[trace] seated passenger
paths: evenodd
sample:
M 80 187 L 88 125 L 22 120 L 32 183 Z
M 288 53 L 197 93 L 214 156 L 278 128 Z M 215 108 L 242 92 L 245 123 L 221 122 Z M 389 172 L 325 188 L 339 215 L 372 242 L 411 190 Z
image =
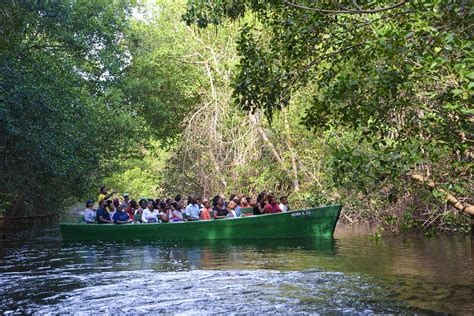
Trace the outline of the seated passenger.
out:
M 120 202 L 119 198 L 115 198 L 113 199 L 113 203 L 116 209 L 117 208 L 118 208 L 119 205 L 121 205 Z
M 158 216 L 159 214 L 157 210 L 155 209 L 154 208 L 154 203 L 151 201 L 150 200 L 147 204 L 147 208 L 143 210 L 142 218 L 142 222 L 145 223 L 157 223 L 158 221 Z
M 209 200 L 207 198 L 203 198 L 202 202 L 203 206 L 200 211 L 200 212 L 199 216 L 200 220 L 211 220 L 212 218 L 212 210 L 210 206 Z
M 276 199 L 273 194 L 269 194 L 268 197 L 268 202 L 265 207 L 263 213 L 279 213 L 283 211 L 279 208 L 277 201 L 276 203 Z
M 170 216 L 169 212 L 170 214 L 169 209 L 165 202 L 161 202 L 160 204 L 159 213 L 159 218 L 161 222 L 169 222 Z
M 138 222 L 142 222 L 142 216 L 144 209 L 146 209 L 147 202 L 146 199 L 141 199 L 139 202 L 139 206 L 135 211 L 134 213 L 135 219 Z
M 113 221 L 110 216 L 109 212 L 106 210 L 105 201 L 106 200 L 101 200 L 99 203 L 99 207 L 97 211 L 97 219 L 99 224 L 102 224 L 113 223 Z
M 86 208 L 84 212 L 84 219 L 86 223 L 96 223 L 96 220 L 97 216 L 96 212 L 93 208 L 94 202 L 92 199 L 90 199 L 86 201 Z
M 242 197 L 240 200 L 240 205 L 238 205 L 242 208 L 250 208 L 250 206 L 249 202 L 250 198 L 249 197 L 245 198 L 247 197 Z
M 221 219 L 226 218 L 227 214 L 228 216 L 228 212 L 227 210 L 224 206 L 224 201 L 222 197 L 217 195 L 213 199 L 213 218 L 216 219 Z
M 264 213 L 264 208 L 266 207 L 267 203 L 267 196 L 266 192 L 262 192 L 258 195 L 256 203 L 254 206 L 253 211 L 254 216 L 255 215 L 260 215 Z
M 113 201 L 108 200 L 106 203 L 106 205 L 110 215 L 110 218 L 114 218 L 113 217 L 116 211 L 116 208 L 113 202 Z
M 249 205 L 249 207 L 252 207 L 253 208 L 257 203 L 256 199 L 253 197 L 248 196 L 247 198 L 246 198 Z
M 176 202 L 172 202 L 171 205 L 171 217 L 169 221 L 172 222 L 177 222 L 184 221 L 184 219 L 178 203 Z
M 225 205 L 227 208 L 227 205 L 229 202 L 234 200 L 237 196 L 236 194 L 232 194 L 229 196 L 229 200 L 227 201 L 226 201 Z
M 196 197 L 196 201 L 195 204 L 198 205 L 199 209 L 201 209 L 203 207 L 201 202 L 201 198 L 200 197 Z
M 112 218 L 115 224 L 127 224 L 132 222 L 127 212 L 123 210 L 122 206 L 120 204 Z
M 129 199 L 129 195 L 128 193 L 124 193 L 123 196 L 124 200 L 121 205 L 122 205 L 122 208 L 126 210 L 129 206 L 130 202 Z
M 127 202 L 128 206 L 125 208 L 128 215 L 129 215 L 130 219 L 135 222 L 135 218 L 134 213 L 135 215 L 135 211 L 137 208 L 137 203 L 136 201 L 132 199 L 131 201 Z
M 246 197 L 242 196 L 240 200 L 239 207 L 240 205 L 239 210 L 241 214 L 238 214 L 242 217 L 252 216 L 253 214 L 253 206 L 255 206 L 255 203 L 252 207 L 249 202 L 253 199 L 250 197 Z
M 235 218 L 241 216 L 239 215 L 238 215 L 235 209 L 236 209 L 237 205 L 235 202 L 236 201 L 231 200 L 227 205 L 227 211 L 228 213 L 226 217 L 229 218 Z
M 200 207 L 199 206 L 195 197 L 190 195 L 188 203 L 189 201 L 189 203 L 185 209 L 186 217 L 188 221 L 195 221 L 199 220 Z
M 240 217 L 241 215 L 240 206 L 240 202 L 241 198 L 236 196 L 232 201 L 235 203 L 234 211 L 235 210 L 236 217 Z
M 288 200 L 286 196 L 282 196 L 280 199 L 280 203 L 279 206 L 282 211 L 282 212 L 286 212 L 289 211 L 288 204 Z

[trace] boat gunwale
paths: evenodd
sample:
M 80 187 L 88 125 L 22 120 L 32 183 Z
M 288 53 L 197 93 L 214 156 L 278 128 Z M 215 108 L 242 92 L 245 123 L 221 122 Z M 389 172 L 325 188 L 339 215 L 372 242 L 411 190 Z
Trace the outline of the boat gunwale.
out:
M 342 204 L 330 204 L 332 205 L 321 206 L 310 208 L 301 209 L 284 212 L 274 213 L 268 213 L 264 214 L 247 216 L 243 216 L 235 218 L 230 218 L 207 220 L 185 221 L 176 222 L 168 223 L 170 222 L 160 223 L 141 223 L 137 225 L 147 225 L 145 226 L 160 224 L 195 224 L 202 223 L 221 222 L 226 221 L 245 220 L 253 218 L 260 218 L 268 216 L 279 216 L 298 212 L 311 211 L 315 210 L 328 208 L 341 206 L 342 210 Z M 58 225 L 65 225 L 69 226 L 76 225 L 84 225 L 91 226 L 93 225 L 109 227 L 110 226 L 127 226 L 131 224 L 121 224 L 109 223 L 111 224 L 87 223 L 83 222 L 79 223 L 73 223 L 63 222 Z

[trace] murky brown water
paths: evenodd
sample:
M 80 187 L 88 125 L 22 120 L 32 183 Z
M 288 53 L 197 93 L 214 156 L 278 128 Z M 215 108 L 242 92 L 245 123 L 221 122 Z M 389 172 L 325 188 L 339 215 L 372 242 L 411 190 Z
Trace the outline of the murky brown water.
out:
M 422 313 L 443 312 L 469 315 L 474 309 L 474 292 L 473 245 L 469 236 L 447 236 L 428 239 L 421 236 L 391 238 L 375 241 L 364 232 L 338 229 L 334 240 L 288 240 L 241 242 L 218 241 L 193 243 L 129 242 L 63 243 L 57 230 L 44 230 L 31 240 L 19 240 L 26 236 L 16 236 L 17 241 L 0 241 L 0 312 L 50 313 L 79 312 L 106 312 L 227 313 L 326 313 L 347 314 L 398 313 Z

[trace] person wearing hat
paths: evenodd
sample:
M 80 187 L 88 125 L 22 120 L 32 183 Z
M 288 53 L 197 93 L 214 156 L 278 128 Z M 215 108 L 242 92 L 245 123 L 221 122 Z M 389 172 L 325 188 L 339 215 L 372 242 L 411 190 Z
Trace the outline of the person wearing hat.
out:
M 88 199 L 86 202 L 86 208 L 84 212 L 84 218 L 85 222 L 89 224 L 92 223 L 96 223 L 96 219 L 97 217 L 96 212 L 93 208 L 94 202 L 92 199 Z

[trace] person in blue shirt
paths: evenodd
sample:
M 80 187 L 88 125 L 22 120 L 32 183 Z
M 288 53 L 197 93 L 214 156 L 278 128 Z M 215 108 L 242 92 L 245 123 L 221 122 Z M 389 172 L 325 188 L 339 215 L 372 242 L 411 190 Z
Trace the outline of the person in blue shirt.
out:
M 119 204 L 119 208 L 118 206 L 117 209 L 114 215 L 113 216 L 113 220 L 115 224 L 127 224 L 132 222 L 128 213 L 124 211 L 122 207 Z
M 114 223 L 114 222 L 111 218 L 109 212 L 106 210 L 105 205 L 105 200 L 101 200 L 99 203 L 99 207 L 97 211 L 97 220 L 99 224 L 101 224 Z

